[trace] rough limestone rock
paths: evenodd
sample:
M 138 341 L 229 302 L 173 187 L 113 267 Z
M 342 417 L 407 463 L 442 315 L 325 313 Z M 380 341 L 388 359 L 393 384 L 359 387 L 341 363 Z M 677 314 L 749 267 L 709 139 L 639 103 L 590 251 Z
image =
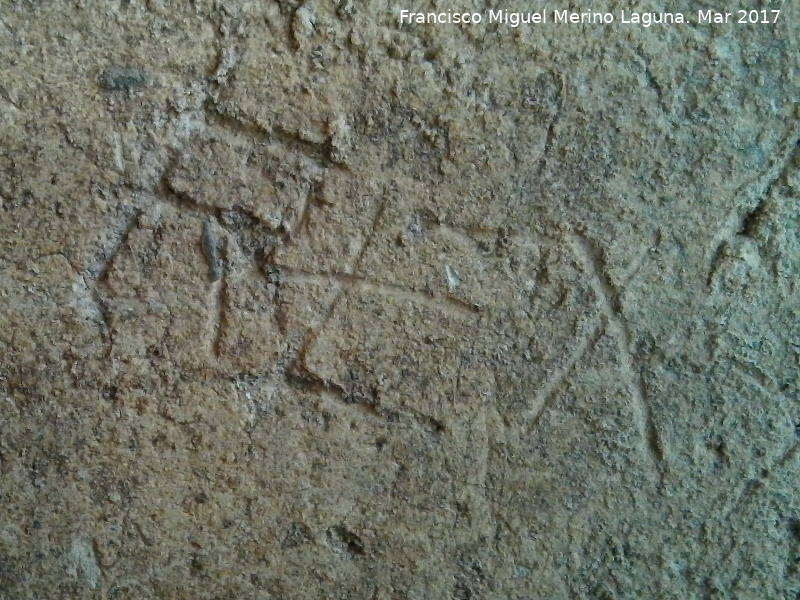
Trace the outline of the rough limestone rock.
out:
M 485 17 L 480 25 L 399 24 L 400 5 L 381 1 L 19 0 L 0 3 L 0 570 L 0 598 L 324 599 L 785 599 L 800 595 L 800 48 L 800 2 L 757 5 L 782 11 L 773 24 L 698 23 L 697 6 L 685 0 L 644 9 L 684 12 L 689 23 L 645 26 L 620 22 L 628 3 L 606 3 L 614 24 L 554 24 L 551 5 L 507 7 L 548 12 L 548 24 L 491 24 L 483 1 L 464 3 Z

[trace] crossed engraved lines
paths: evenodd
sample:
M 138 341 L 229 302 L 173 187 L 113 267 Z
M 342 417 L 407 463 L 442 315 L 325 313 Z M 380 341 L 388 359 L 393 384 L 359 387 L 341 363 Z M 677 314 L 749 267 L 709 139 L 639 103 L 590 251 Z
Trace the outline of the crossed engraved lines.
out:
M 557 391 L 586 355 L 596 344 L 604 334 L 610 335 L 615 342 L 628 392 L 633 402 L 636 429 L 645 446 L 653 469 L 662 483 L 666 472 L 665 454 L 661 437 L 656 425 L 641 366 L 639 366 L 633 353 L 631 330 L 622 308 L 623 294 L 621 289 L 628 285 L 636 276 L 644 263 L 650 247 L 645 248 L 631 266 L 620 287 L 615 284 L 609 274 L 602 251 L 587 236 L 577 233 L 569 233 L 564 240 L 582 267 L 599 302 L 598 312 L 588 334 L 577 342 L 565 365 L 556 371 L 541 387 L 527 416 L 530 420 L 530 430 L 535 429 L 546 411 L 555 400 Z
M 724 224 L 711 239 L 710 266 L 707 278 L 707 285 L 711 285 L 725 246 L 738 235 L 747 234 L 748 222 L 754 220 L 760 213 L 773 191 L 786 182 L 797 165 L 797 159 L 800 154 L 800 126 L 791 131 L 777 160 L 763 173 L 741 185 L 734 194 L 739 204 L 729 215 Z
M 481 308 L 450 294 L 437 294 L 417 290 L 407 286 L 376 281 L 358 274 L 338 271 L 315 271 L 281 266 L 269 265 L 265 267 L 268 272 L 260 270 L 262 276 L 273 282 L 315 285 L 328 283 L 334 281 L 342 286 L 341 292 L 333 299 L 319 329 L 329 320 L 339 302 L 345 293 L 351 291 L 358 291 L 437 308 L 467 316 L 476 315 Z M 214 355 L 219 356 L 219 341 L 221 337 L 224 320 L 225 301 L 223 297 L 226 293 L 226 278 L 231 269 L 226 256 L 231 252 L 225 252 L 220 246 L 236 243 L 230 234 L 222 244 L 211 231 L 210 216 L 204 222 L 203 227 L 202 244 L 212 281 L 211 288 L 216 298 L 214 303 L 215 323 L 208 329 L 214 332 L 214 340 L 209 344 Z M 377 210 L 366 239 L 356 256 L 352 261 L 352 270 L 357 271 L 365 253 L 371 244 L 383 212 L 382 204 Z M 301 349 L 301 355 L 311 341 L 307 340 Z M 290 244 L 291 237 L 282 241 Z
M 602 255 L 588 238 L 573 233 L 566 240 L 588 277 L 600 303 L 600 312 L 589 335 L 577 341 L 575 349 L 565 365 L 544 382 L 534 400 L 528 416 L 534 428 L 559 387 L 604 333 L 608 333 L 616 340 L 622 368 L 635 409 L 637 428 L 655 468 L 663 479 L 664 452 L 654 420 L 642 372 L 631 353 L 631 331 L 622 311 L 620 291 L 609 276 Z M 347 272 L 314 272 L 275 268 L 280 277 L 293 282 L 315 284 L 336 281 L 342 287 L 330 304 L 320 325 L 308 331 L 296 356 L 294 367 L 300 366 L 303 377 L 322 389 L 330 389 L 330 385 L 308 373 L 303 363 L 306 353 L 330 319 L 341 299 L 352 291 L 371 293 L 436 307 L 474 317 L 481 309 L 447 292 L 437 296 L 405 286 L 372 281 L 356 273 L 382 221 L 386 199 L 379 202 L 365 239 Z M 170 179 L 181 157 L 175 157 L 162 176 L 157 199 L 204 218 L 201 245 L 209 267 L 211 295 L 214 299 L 209 316 L 210 348 L 213 355 L 219 355 L 226 315 L 227 276 L 230 270 L 231 252 L 227 251 L 235 236 L 224 226 L 222 216 L 225 210 L 217 206 L 205 205 L 196 198 L 174 187 Z M 210 122 L 217 126 L 241 134 L 251 135 L 262 141 L 277 141 L 290 151 L 305 155 L 318 165 L 324 173 L 327 169 L 343 167 L 330 159 L 330 144 L 316 144 L 299 140 L 286 132 L 269 132 L 259 125 L 228 114 L 212 103 L 206 107 Z M 141 212 L 133 217 L 106 261 L 97 280 L 101 282 L 136 224 Z M 305 198 L 297 223 L 299 230 L 307 223 L 314 199 L 310 196 Z M 291 224 L 287 230 L 275 232 L 280 243 L 292 243 L 297 232 Z M 264 225 L 256 216 L 236 206 L 255 226 Z M 227 232 L 224 240 L 216 239 L 215 224 Z M 274 273 L 265 272 L 264 265 L 256 265 L 256 271 L 268 279 Z M 108 312 L 96 292 L 95 297 L 105 317 Z M 641 265 L 642 259 L 627 278 L 633 278 Z
M 622 313 L 622 294 L 609 275 L 602 252 L 585 236 L 570 233 L 565 240 L 581 265 L 599 301 L 599 312 L 590 334 L 578 341 L 566 364 L 542 384 L 527 416 L 535 427 L 560 386 L 604 333 L 611 335 L 616 342 L 622 369 L 635 410 L 636 426 L 657 472 L 663 478 L 664 451 L 652 412 L 642 371 L 632 353 L 630 326 Z M 359 267 L 381 224 L 386 204 L 385 198 L 379 201 L 367 234 L 347 272 L 320 272 L 293 270 L 272 266 L 279 276 L 296 283 L 317 284 L 336 280 L 342 287 L 329 305 L 320 325 L 309 330 L 298 352 L 295 366 L 300 366 L 305 377 L 313 377 L 302 364 L 306 353 L 329 321 L 341 299 L 352 291 L 371 293 L 431 306 L 473 317 L 482 309 L 451 294 L 434 295 L 405 286 L 373 281 L 358 274 Z M 157 200 L 204 218 L 201 247 L 208 263 L 213 301 L 208 329 L 211 333 L 210 347 L 212 354 L 218 356 L 225 320 L 227 285 L 231 254 L 226 245 L 234 243 L 234 234 L 224 226 L 222 216 L 227 211 L 217 206 L 207 205 L 172 185 L 171 178 L 181 158 L 175 155 L 162 175 Z M 218 127 L 266 141 L 278 142 L 289 151 L 305 155 L 318 165 L 322 171 L 345 168 L 330 159 L 330 144 L 306 142 L 284 131 L 271 132 L 260 125 L 230 114 L 212 102 L 205 107 L 210 122 Z M 141 210 L 131 220 L 103 266 L 96 280 L 102 282 L 116 257 L 137 225 Z M 307 223 L 314 200 L 311 193 L 303 203 L 297 223 L 299 230 Z M 291 244 L 299 232 L 291 225 L 286 230 L 274 232 L 280 243 Z M 244 223 L 239 226 L 262 227 L 264 223 L 246 210 L 234 208 L 250 219 L 250 225 Z M 635 276 L 644 260 L 645 252 L 623 283 L 623 287 Z M 256 265 L 256 271 L 266 279 L 275 274 L 266 272 L 265 265 Z M 224 240 L 216 239 L 215 224 L 227 232 Z M 315 381 L 318 387 L 330 388 L 329 382 Z M 102 302 L 98 302 L 105 317 L 108 312 Z
M 787 183 L 793 169 L 797 168 L 797 159 L 800 154 L 800 127 L 795 127 L 788 134 L 783 148 L 769 169 L 738 188 L 735 195 L 740 204 L 730 214 L 723 227 L 718 230 L 712 239 L 710 257 L 711 264 L 707 280 L 708 285 L 713 280 L 724 245 L 737 235 L 747 231 L 747 222 L 757 216 L 772 193 L 779 186 Z M 727 505 L 721 513 L 723 521 L 728 521 L 752 502 L 769 489 L 768 484 L 771 479 L 780 478 L 776 474 L 786 468 L 800 456 L 800 440 L 794 439 L 771 465 L 762 470 L 759 478 L 749 478 L 731 495 Z M 774 395 L 777 391 L 766 388 L 763 375 L 759 371 L 754 374 L 752 368 L 736 360 L 732 361 L 744 378 L 766 396 Z M 737 546 L 732 542 L 722 562 L 726 563 L 735 550 Z
M 623 370 L 636 411 L 637 427 L 641 436 L 645 440 L 654 464 L 661 474 L 664 452 L 654 421 L 642 374 L 631 352 L 631 331 L 622 311 L 620 291 L 608 275 L 601 253 L 588 238 L 571 233 L 566 240 L 588 277 L 600 303 L 600 312 L 589 335 L 579 340 L 565 365 L 544 382 L 533 402 L 529 417 L 535 426 L 557 389 L 605 331 L 616 340 Z M 299 358 L 303 356 L 329 320 L 342 297 L 350 291 L 362 291 L 442 308 L 472 317 L 480 312 L 480 308 L 450 294 L 434 295 L 405 286 L 374 281 L 357 274 L 358 268 L 381 223 L 386 201 L 382 200 L 378 205 L 365 240 L 351 264 L 350 272 L 317 272 L 277 268 L 281 277 L 288 281 L 313 284 L 336 281 L 343 287 L 330 304 L 320 326 L 309 332 L 299 351 Z M 209 344 L 213 355 L 218 355 L 225 321 L 225 298 L 231 253 L 226 251 L 227 245 L 234 243 L 234 237 L 223 224 L 221 217 L 225 210 L 217 206 L 206 205 L 194 197 L 176 189 L 169 180 L 178 162 L 173 161 L 163 173 L 158 199 L 179 209 L 205 218 L 201 238 L 201 245 L 208 264 L 214 300 L 208 330 L 212 332 Z M 141 211 L 133 217 L 106 261 L 97 280 L 101 282 L 132 231 L 136 227 Z M 213 111 L 215 124 L 254 134 L 254 127 L 263 138 L 264 132 L 256 126 L 228 119 L 218 111 Z M 309 149 L 304 144 L 300 149 L 324 169 L 336 166 L 321 160 L 325 147 Z M 302 226 L 306 221 L 314 199 L 306 198 L 298 222 Z M 297 231 L 275 232 L 281 243 L 292 243 Z M 212 221 L 228 233 L 224 240 L 217 240 Z M 263 224 L 250 213 L 237 207 L 238 211 L 243 213 L 259 226 Z M 643 258 L 634 267 L 625 284 L 636 275 Z M 265 278 L 270 274 L 258 270 Z M 292 150 L 299 150 L 296 143 Z
M 635 278 L 645 261 L 649 248 L 645 250 L 631 267 L 620 285 L 611 280 L 601 252 L 589 238 L 575 233 L 568 235 L 565 240 L 587 276 L 599 302 L 599 311 L 589 334 L 578 341 L 565 364 L 541 385 L 528 414 L 529 428 L 534 429 L 557 396 L 557 391 L 604 334 L 608 334 L 615 340 L 629 394 L 633 402 L 635 425 L 659 480 L 663 483 L 667 468 L 664 447 L 656 424 L 643 373 L 632 352 L 632 333 L 622 310 L 622 289 Z M 328 272 L 307 272 L 295 271 L 287 273 L 288 277 L 297 283 L 317 283 L 333 280 L 342 283 L 342 289 L 333 300 L 321 325 L 309 333 L 301 349 L 301 353 L 308 349 L 331 316 L 339 302 L 347 292 L 357 291 L 377 294 L 459 311 L 464 314 L 475 316 L 481 309 L 459 299 L 436 297 L 410 288 L 375 282 L 355 274 Z M 745 482 L 724 511 L 724 519 L 728 519 L 767 488 L 767 480 L 783 467 L 794 460 L 800 450 L 800 443 L 794 441 L 766 472 L 767 476 Z M 356 271 L 379 225 L 383 210 L 379 208 L 371 226 L 369 235 L 353 264 Z M 103 269 L 104 274 L 125 243 L 127 237 L 136 226 L 138 215 L 130 222 Z M 425 424 L 436 423 L 429 416 L 414 414 L 407 415 L 418 422 Z M 194 212 L 207 213 L 199 205 Z M 323 381 L 324 389 L 330 390 L 330 385 Z M 187 208 L 182 201 L 179 206 Z
M 621 286 L 616 286 L 609 276 L 602 254 L 589 238 L 577 234 L 569 234 L 566 240 L 591 281 L 594 292 L 600 300 L 600 314 L 589 334 L 577 343 L 566 364 L 544 383 L 536 397 L 528 417 L 532 420 L 532 429 L 537 425 L 560 385 L 574 370 L 588 351 L 602 336 L 605 331 L 615 339 L 630 394 L 636 410 L 636 424 L 662 484 L 666 473 L 665 449 L 655 421 L 642 368 L 638 365 L 633 353 L 631 329 L 622 311 L 622 294 L 620 290 L 633 280 L 644 262 L 646 251 L 631 267 Z M 778 183 L 786 179 L 800 150 L 800 128 L 790 132 L 785 147 L 773 165 L 762 175 L 738 189 L 737 196 L 745 196 L 744 213 L 741 208 L 733 211 L 726 224 L 713 238 L 712 243 L 714 248 L 740 230 L 743 223 L 753 211 L 758 211 L 764 200 Z M 766 489 L 766 480 L 800 455 L 800 440 L 794 440 L 766 472 L 762 479 L 752 479 L 744 483 L 723 512 L 725 520 L 741 509 L 747 501 L 756 497 L 758 491 Z M 765 394 L 769 393 L 757 378 L 753 379 L 745 369 L 743 374 Z M 712 273 L 717 260 L 712 256 Z
M 654 469 L 662 480 L 664 475 L 664 450 L 651 408 L 643 373 L 632 352 L 632 338 L 630 328 L 622 311 L 622 291 L 610 278 L 602 253 L 587 236 L 572 233 L 561 242 L 568 245 L 587 276 L 599 302 L 598 311 L 589 334 L 578 340 L 565 364 L 541 385 L 525 417 L 533 430 L 554 400 L 560 387 L 605 333 L 615 340 L 622 370 L 633 405 L 636 427 L 649 455 Z M 434 296 L 408 287 L 375 282 L 357 274 L 358 268 L 380 225 L 385 206 L 379 205 L 366 239 L 352 263 L 352 273 L 288 270 L 280 276 L 287 282 L 315 284 L 337 281 L 342 287 L 331 302 L 320 323 L 308 331 L 297 353 L 294 368 L 300 367 L 302 376 L 296 382 L 315 384 L 318 390 L 336 390 L 330 382 L 323 381 L 307 371 L 303 362 L 306 354 L 329 321 L 342 298 L 353 292 L 370 293 L 453 311 L 474 318 L 482 309 L 461 299 L 448 296 Z M 216 354 L 225 316 L 225 280 L 230 266 L 219 264 L 227 253 L 210 247 L 217 243 L 210 240 L 209 225 L 206 219 L 202 231 L 204 254 L 209 264 L 210 288 L 216 297 L 210 311 L 211 351 Z M 198 204 L 188 205 L 185 198 L 176 203 L 180 207 L 208 217 L 210 211 L 216 219 L 219 209 Z M 636 276 L 648 253 L 648 247 L 631 268 L 622 285 L 627 285 Z M 134 218 L 109 259 L 109 265 L 125 244 L 125 240 L 137 223 Z M 233 243 L 232 236 L 228 236 L 226 244 Z M 431 421 L 424 416 L 415 415 L 421 420 Z

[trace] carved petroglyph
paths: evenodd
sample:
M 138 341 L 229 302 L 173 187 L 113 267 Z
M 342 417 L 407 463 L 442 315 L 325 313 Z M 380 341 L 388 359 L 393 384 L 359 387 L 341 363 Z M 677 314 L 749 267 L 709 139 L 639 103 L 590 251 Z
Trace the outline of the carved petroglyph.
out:
M 582 235 L 571 235 L 568 241 L 590 277 L 600 305 L 602 326 L 616 341 L 621 371 L 627 383 L 627 388 L 633 402 L 636 418 L 636 427 L 658 473 L 662 479 L 666 468 L 664 447 L 653 412 L 642 367 L 638 363 L 638 358 L 633 352 L 633 339 L 630 326 L 624 314 L 623 292 L 611 279 L 601 250 L 588 238 Z M 629 279 L 634 277 L 639 267 L 635 267 Z
M 353 225 L 336 244 L 347 249 L 340 265 L 321 254 L 317 265 L 306 250 L 301 261 L 293 258 L 293 247 L 312 251 L 319 238 L 312 238 L 310 227 L 320 228 L 325 215 L 337 216 L 327 186 L 347 179 L 347 170 L 333 158 L 330 141 L 319 143 L 276 127 L 268 128 L 209 98 L 204 104 L 205 126 L 189 136 L 183 150 L 173 150 L 154 194 L 139 194 L 139 207 L 93 280 L 102 288 L 111 264 L 121 252 L 130 251 L 128 239 L 144 213 L 157 220 L 166 207 L 196 222 L 198 268 L 205 273 L 205 345 L 210 360 L 221 370 L 283 373 L 294 386 L 334 394 L 350 405 L 360 406 L 371 415 L 403 412 L 417 415 L 421 422 L 441 422 L 444 404 L 430 413 L 424 402 L 390 404 L 376 410 L 377 403 L 352 401 L 355 396 L 347 389 L 348 363 L 358 356 L 360 349 L 336 350 L 350 355 L 340 364 L 318 362 L 325 352 L 335 352 L 327 338 L 350 319 L 346 314 L 367 299 L 401 310 L 422 311 L 462 331 L 452 336 L 453 364 L 462 362 L 458 348 L 470 346 L 462 335 L 496 337 L 490 330 L 519 308 L 497 304 L 495 298 L 515 298 L 527 307 L 516 318 L 530 323 L 544 318 L 550 325 L 568 317 L 551 339 L 542 339 L 532 330 L 519 336 L 532 338 L 527 349 L 513 349 L 519 344 L 501 334 L 491 360 L 502 373 L 513 352 L 525 352 L 530 368 L 497 377 L 501 389 L 523 380 L 537 390 L 520 414 L 533 428 L 560 386 L 604 334 L 615 338 L 620 356 L 619 366 L 638 416 L 637 427 L 656 465 L 662 468 L 663 450 L 651 410 L 641 369 L 631 351 L 631 330 L 622 312 L 621 290 L 610 280 L 602 255 L 585 237 L 573 235 L 565 239 L 527 239 L 525 234 L 454 226 L 437 216 L 405 215 L 397 242 L 407 250 L 394 275 L 379 266 L 389 261 L 375 245 L 378 236 L 390 236 L 398 215 L 387 210 L 396 191 L 372 190 L 372 198 Z M 574 276 L 586 282 L 572 284 L 548 271 L 547 262 L 556 248 L 570 248 L 580 267 Z M 314 295 L 316 307 L 302 319 L 291 315 Z M 554 95 L 551 120 L 556 121 L 561 91 Z M 373 366 L 365 358 L 359 368 L 374 377 Z M 489 316 L 476 331 L 477 317 L 485 311 Z M 596 304 L 585 295 L 589 290 L 596 298 Z M 502 410 L 518 410 L 508 403 Z M 412 259 L 429 271 L 413 266 Z M 413 281 L 414 273 L 425 278 Z

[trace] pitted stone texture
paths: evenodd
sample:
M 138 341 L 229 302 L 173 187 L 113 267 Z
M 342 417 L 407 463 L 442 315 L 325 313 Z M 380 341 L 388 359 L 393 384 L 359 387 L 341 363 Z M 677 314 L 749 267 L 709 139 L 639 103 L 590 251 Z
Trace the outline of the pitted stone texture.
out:
M 398 26 L 397 8 L 380 2 L 130 2 L 14 3 L 0 15 L 0 134 L 0 594 L 6 598 L 784 598 L 797 596 L 798 477 L 798 247 L 797 6 L 789 1 L 775 27 L 494 27 Z

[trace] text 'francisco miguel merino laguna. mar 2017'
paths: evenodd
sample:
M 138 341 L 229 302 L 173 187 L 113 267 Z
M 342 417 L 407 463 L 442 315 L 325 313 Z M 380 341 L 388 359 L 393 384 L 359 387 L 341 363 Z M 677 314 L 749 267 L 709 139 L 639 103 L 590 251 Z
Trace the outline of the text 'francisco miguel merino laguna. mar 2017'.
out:
M 399 10 L 399 25 L 469 25 L 490 24 L 507 25 L 514 28 L 524 25 L 610 25 L 615 23 L 645 27 L 656 25 L 677 25 L 693 23 L 711 25 L 739 24 L 744 25 L 767 25 L 776 23 L 780 16 L 781 10 L 737 10 L 726 12 L 708 9 L 699 9 L 691 14 L 679 12 L 635 12 L 622 10 L 617 13 L 592 11 L 546 10 L 535 12 L 513 12 L 500 9 L 486 12 L 416 12 L 408 10 Z

